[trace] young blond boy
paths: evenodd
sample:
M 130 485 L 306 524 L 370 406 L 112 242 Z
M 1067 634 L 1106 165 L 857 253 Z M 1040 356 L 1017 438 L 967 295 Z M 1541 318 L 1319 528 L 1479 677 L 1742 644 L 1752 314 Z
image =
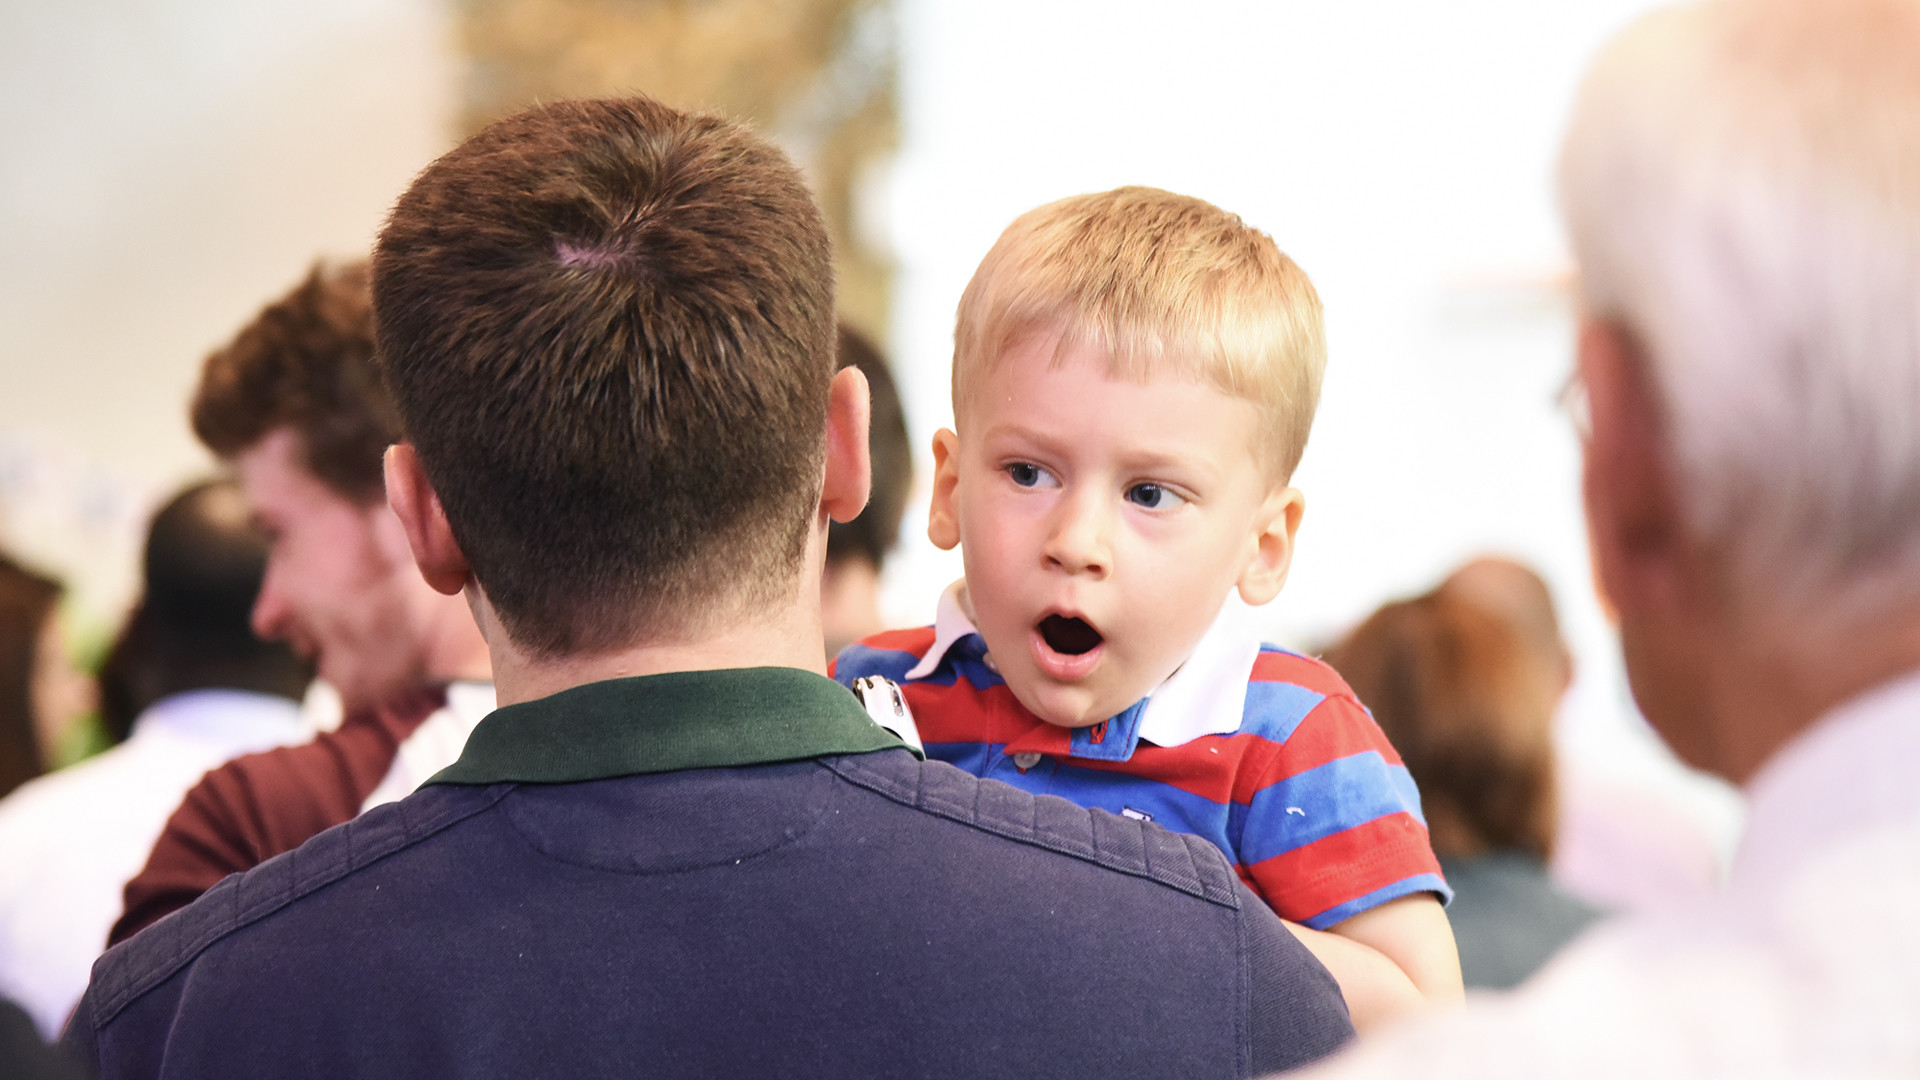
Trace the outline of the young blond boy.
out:
M 878 674 L 899 684 L 926 752 L 975 774 L 1208 838 L 1225 852 L 1248 885 L 1281 915 L 1339 980 L 1357 1028 L 1461 992 L 1457 956 L 1440 901 L 1449 894 L 1429 846 L 1414 787 L 1394 751 L 1338 676 L 1322 663 L 1241 638 L 1220 616 L 1231 591 L 1255 605 L 1270 601 L 1285 583 L 1304 500 L 1290 485 L 1316 407 L 1325 352 L 1319 300 L 1308 278 L 1263 234 L 1203 201 L 1139 187 L 1057 201 L 1016 219 L 985 258 L 959 303 L 953 382 L 955 428 L 937 433 L 929 537 L 944 550 L 961 546 L 966 576 L 943 596 L 935 626 L 874 636 L 840 654 L 834 675 L 845 684 Z

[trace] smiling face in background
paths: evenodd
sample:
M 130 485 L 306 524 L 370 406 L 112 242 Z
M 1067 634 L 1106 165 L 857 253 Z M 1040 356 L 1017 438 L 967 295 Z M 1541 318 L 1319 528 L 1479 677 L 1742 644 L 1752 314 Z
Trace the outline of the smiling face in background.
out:
M 255 517 L 270 539 L 268 564 L 252 618 L 254 631 L 264 639 L 284 641 L 317 665 L 318 675 L 336 688 L 348 708 L 377 704 L 425 677 L 424 647 L 410 600 L 423 589 L 400 526 L 384 499 L 364 506 L 333 491 L 306 467 L 295 432 L 281 427 L 235 457 L 236 470 Z
M 1055 361 L 1057 335 L 1035 334 L 1018 340 L 955 408 L 960 434 L 944 430 L 934 439 L 937 468 L 928 534 L 937 546 L 962 546 L 969 611 L 999 672 L 1024 706 L 1049 723 L 1076 728 L 1104 721 L 1139 700 L 1181 665 L 1237 586 L 1251 604 L 1270 600 L 1284 579 L 1300 514 L 1300 493 L 1273 481 L 1256 456 L 1259 413 L 1255 406 L 1198 381 L 1168 375 L 1138 382 L 1109 377 L 1106 355 L 1095 346 L 1071 346 Z

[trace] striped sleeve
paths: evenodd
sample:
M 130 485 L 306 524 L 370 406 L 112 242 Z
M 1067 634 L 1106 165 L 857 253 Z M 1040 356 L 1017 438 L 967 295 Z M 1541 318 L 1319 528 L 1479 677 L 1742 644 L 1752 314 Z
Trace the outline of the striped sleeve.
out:
M 1242 876 L 1283 917 L 1321 931 L 1385 902 L 1423 892 L 1435 892 L 1444 903 L 1451 895 L 1432 852 L 1418 794 L 1409 772 L 1372 718 L 1324 664 L 1289 654 L 1263 653 L 1248 694 L 1248 720 L 1274 749 L 1243 797 L 1247 808 L 1238 846 Z

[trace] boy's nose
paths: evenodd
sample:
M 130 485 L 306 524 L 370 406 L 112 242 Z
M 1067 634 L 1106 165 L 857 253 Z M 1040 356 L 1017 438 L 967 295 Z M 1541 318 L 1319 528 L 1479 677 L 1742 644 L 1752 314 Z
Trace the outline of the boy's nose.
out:
M 1043 555 L 1049 564 L 1073 573 L 1086 573 L 1102 578 L 1111 570 L 1111 553 L 1108 533 L 1110 516 L 1099 507 L 1084 505 L 1081 500 L 1071 500 L 1062 505 L 1054 520 L 1043 549 Z

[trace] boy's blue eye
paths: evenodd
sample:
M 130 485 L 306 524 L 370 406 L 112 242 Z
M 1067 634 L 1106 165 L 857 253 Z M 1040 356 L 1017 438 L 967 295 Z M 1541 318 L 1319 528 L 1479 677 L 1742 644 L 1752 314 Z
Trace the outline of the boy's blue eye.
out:
M 1022 487 L 1034 487 L 1039 485 L 1046 476 L 1045 472 L 1037 466 L 1027 463 L 1015 463 L 1006 467 L 1006 471 L 1015 484 Z
M 1128 501 L 1147 509 L 1170 509 L 1178 505 L 1183 501 L 1181 497 L 1170 490 L 1158 484 L 1150 483 L 1138 483 L 1127 489 L 1125 496 Z

